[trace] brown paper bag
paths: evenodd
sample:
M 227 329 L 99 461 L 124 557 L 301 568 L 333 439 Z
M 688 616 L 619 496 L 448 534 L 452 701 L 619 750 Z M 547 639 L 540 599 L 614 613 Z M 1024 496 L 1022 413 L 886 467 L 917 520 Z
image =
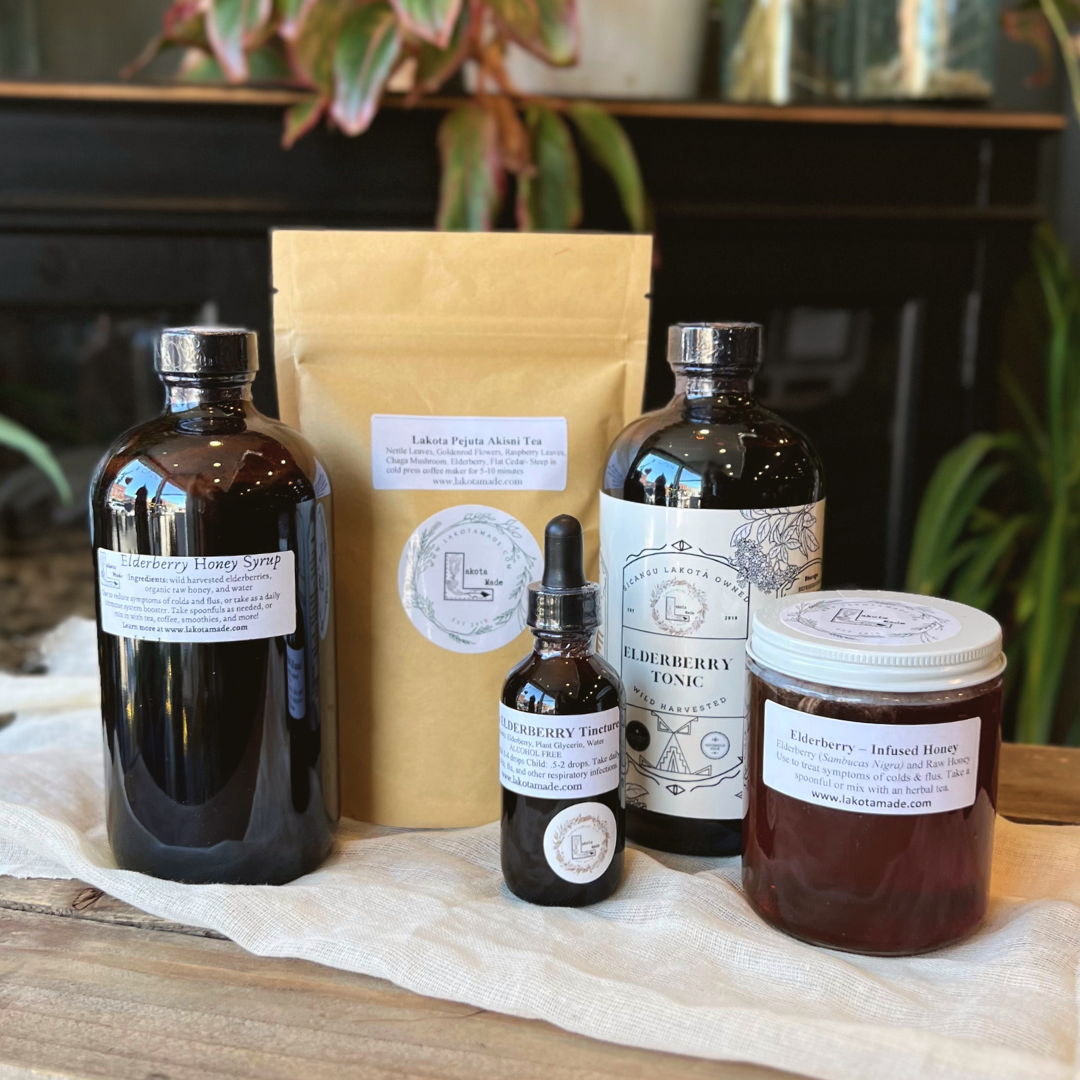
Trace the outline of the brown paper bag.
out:
M 540 577 L 544 524 L 557 513 L 572 513 L 586 525 L 587 555 L 595 571 L 601 474 L 609 443 L 640 410 L 645 367 L 651 251 L 649 237 L 614 235 L 404 233 L 285 230 L 273 233 L 275 352 L 281 416 L 313 442 L 333 485 L 343 814 L 396 827 L 473 826 L 499 817 L 497 703 L 506 673 L 532 646 L 524 625 L 527 583 Z

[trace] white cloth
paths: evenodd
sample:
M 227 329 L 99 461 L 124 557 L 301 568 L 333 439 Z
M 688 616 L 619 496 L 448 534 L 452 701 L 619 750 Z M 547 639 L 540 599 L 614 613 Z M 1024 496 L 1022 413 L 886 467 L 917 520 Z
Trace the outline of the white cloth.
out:
M 343 821 L 334 853 L 318 872 L 282 887 L 200 886 L 164 882 L 116 868 L 107 843 L 103 813 L 103 770 L 92 623 L 71 620 L 52 635 L 50 675 L 0 677 L 0 714 L 18 713 L 0 735 L 0 874 L 76 878 L 155 915 L 219 931 L 255 954 L 301 958 L 385 978 L 416 992 L 519 1016 L 545 1019 L 571 1031 L 632 1046 L 768 1065 L 830 1080 L 929 1078 L 1063 1078 L 1076 1076 L 1080 926 L 1080 829 L 998 824 L 992 908 L 986 924 L 973 938 L 935 954 L 903 959 L 864 958 L 805 946 L 762 924 L 740 895 L 738 861 L 663 857 L 631 849 L 624 883 L 610 901 L 582 910 L 534 908 L 511 897 L 500 878 L 497 825 L 458 831 L 405 833 Z

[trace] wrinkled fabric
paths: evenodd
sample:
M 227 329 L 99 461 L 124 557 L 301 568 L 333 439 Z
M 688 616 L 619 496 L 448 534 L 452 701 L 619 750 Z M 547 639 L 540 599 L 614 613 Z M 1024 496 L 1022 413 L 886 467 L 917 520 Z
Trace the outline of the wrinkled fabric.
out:
M 519 1016 L 543 1019 L 578 1033 L 631 1046 L 774 1066 L 825 1080 L 1074 1077 L 1076 1064 L 1078 948 L 1080 944 L 1080 828 L 1020 826 L 999 818 L 990 915 L 981 931 L 958 945 L 919 958 L 864 958 L 806 946 L 766 926 L 749 908 L 740 891 L 738 859 L 698 859 L 629 850 L 625 880 L 612 899 L 587 909 L 544 909 L 512 898 L 501 880 L 497 824 L 464 830 L 410 832 L 343 821 L 331 859 L 318 871 L 284 887 L 180 885 L 117 869 L 106 841 L 102 751 L 92 623 L 74 619 L 54 632 L 46 646 L 48 675 L 0 677 L 0 714 L 16 714 L 0 731 L 0 874 L 77 878 L 158 917 L 217 930 L 254 954 L 301 958 L 386 979 L 415 992 Z

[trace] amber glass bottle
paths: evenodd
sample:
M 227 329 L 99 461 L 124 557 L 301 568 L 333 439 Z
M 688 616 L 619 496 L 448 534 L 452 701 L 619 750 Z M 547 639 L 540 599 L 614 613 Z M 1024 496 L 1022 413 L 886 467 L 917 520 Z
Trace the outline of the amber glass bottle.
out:
M 605 609 L 601 653 L 621 674 L 627 701 L 627 830 L 629 839 L 650 847 L 687 854 L 728 855 L 740 850 L 746 641 L 753 610 L 762 600 L 820 588 L 824 491 L 822 465 L 803 434 L 757 403 L 751 389 L 762 346 L 758 324 L 709 323 L 674 325 L 669 333 L 669 359 L 677 378 L 675 399 L 664 409 L 641 417 L 618 437 L 610 450 L 601 497 L 601 572 Z
M 617 674 L 592 651 L 592 639 L 599 621 L 598 587 L 584 579 L 582 526 L 574 517 L 563 515 L 552 520 L 546 529 L 544 581 L 530 584 L 528 622 L 536 638 L 534 652 L 512 670 L 506 680 L 500 704 L 500 778 L 502 786 L 501 859 L 506 884 L 519 898 L 541 905 L 582 906 L 606 899 L 618 885 L 622 875 L 625 841 L 623 697 Z
M 294 431 L 254 409 L 250 389 L 258 365 L 255 333 L 226 329 L 176 329 L 163 332 L 156 365 L 167 390 L 163 415 L 121 437 L 99 467 L 91 490 L 92 538 L 96 565 L 108 834 L 119 866 L 166 878 L 192 882 L 281 883 L 314 869 L 329 852 L 338 811 L 336 706 L 331 569 L 331 500 L 329 483 L 309 444 Z

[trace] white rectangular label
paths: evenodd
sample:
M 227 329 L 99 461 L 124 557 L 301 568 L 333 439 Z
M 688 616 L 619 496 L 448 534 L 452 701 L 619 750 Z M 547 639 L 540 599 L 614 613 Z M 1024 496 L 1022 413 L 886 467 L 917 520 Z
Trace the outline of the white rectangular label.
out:
M 296 631 L 294 552 L 286 550 L 260 554 L 205 557 L 137 555 L 97 549 L 101 624 L 103 631 L 122 637 L 164 642 L 215 642 L 248 640 L 287 635 Z
M 448 417 L 375 414 L 371 419 L 372 483 L 375 490 L 470 490 L 503 489 L 564 491 L 567 483 L 567 423 L 564 417 Z
M 763 752 L 763 779 L 766 786 L 802 801 L 851 812 L 884 815 L 912 815 L 937 813 L 968 807 L 975 801 L 981 722 L 979 716 L 944 724 L 894 725 L 861 723 L 805 713 L 769 700 L 765 705 Z
M 622 722 L 619 707 L 597 713 L 574 715 L 551 715 L 522 712 L 500 703 L 500 781 L 502 786 L 517 793 L 551 799 L 590 797 L 608 792 L 618 787 L 620 778 L 620 751 Z
M 737 510 L 665 507 L 625 501 L 600 494 L 600 556 L 604 620 L 597 648 L 621 675 L 626 694 L 628 806 L 668 815 L 705 820 L 736 820 L 744 817 L 743 754 L 746 640 L 755 609 L 770 599 L 819 589 L 824 504 L 771 509 Z

